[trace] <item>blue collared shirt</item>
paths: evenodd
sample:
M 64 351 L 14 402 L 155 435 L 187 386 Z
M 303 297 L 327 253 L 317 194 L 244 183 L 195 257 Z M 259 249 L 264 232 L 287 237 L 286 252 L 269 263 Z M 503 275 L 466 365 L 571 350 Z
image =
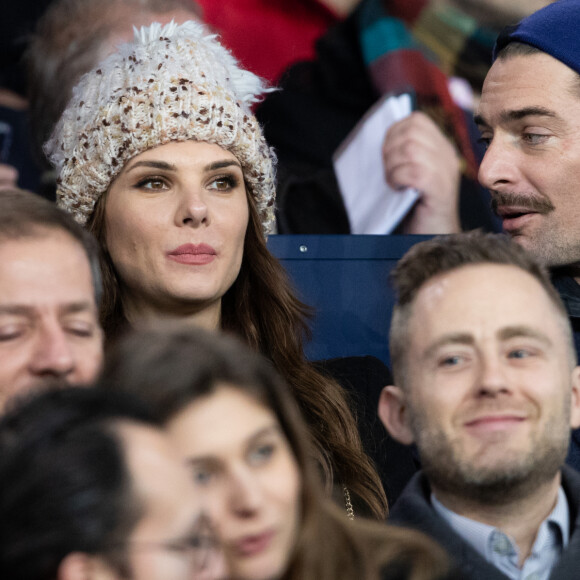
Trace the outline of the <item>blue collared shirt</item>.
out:
M 525 561 L 521 569 L 519 565 L 519 550 L 514 540 L 497 528 L 485 524 L 459 515 L 442 505 L 432 492 L 431 502 L 436 512 L 466 541 L 491 564 L 495 566 L 504 574 L 513 580 L 547 580 L 553 567 L 557 562 L 563 550 L 568 545 L 570 520 L 568 501 L 562 488 L 560 486 L 555 508 L 542 523 L 539 529 L 530 555 Z

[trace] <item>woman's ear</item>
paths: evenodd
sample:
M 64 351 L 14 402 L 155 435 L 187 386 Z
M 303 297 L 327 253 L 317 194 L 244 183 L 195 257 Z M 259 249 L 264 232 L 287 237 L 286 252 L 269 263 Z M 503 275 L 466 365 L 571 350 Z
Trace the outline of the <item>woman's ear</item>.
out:
M 106 562 L 100 557 L 81 552 L 72 552 L 66 556 L 61 562 L 58 569 L 57 580 L 119 580 L 118 576 Z
M 410 427 L 408 410 L 405 393 L 398 387 L 390 385 L 383 388 L 380 397 L 378 407 L 378 414 L 383 424 L 392 437 L 403 444 L 409 445 L 413 443 L 414 439 L 412 431 Z

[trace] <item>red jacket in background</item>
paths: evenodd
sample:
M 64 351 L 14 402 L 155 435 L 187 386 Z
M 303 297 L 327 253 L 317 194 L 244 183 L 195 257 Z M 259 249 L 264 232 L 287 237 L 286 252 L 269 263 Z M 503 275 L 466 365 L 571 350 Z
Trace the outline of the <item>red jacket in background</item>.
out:
M 309 60 L 314 58 L 314 41 L 325 32 L 330 25 L 339 19 L 337 15 L 316 0 L 197 0 L 203 9 L 204 20 L 220 34 L 223 44 L 229 48 L 240 62 L 242 66 L 272 83 L 276 82 L 281 74 L 288 65 L 299 60 Z

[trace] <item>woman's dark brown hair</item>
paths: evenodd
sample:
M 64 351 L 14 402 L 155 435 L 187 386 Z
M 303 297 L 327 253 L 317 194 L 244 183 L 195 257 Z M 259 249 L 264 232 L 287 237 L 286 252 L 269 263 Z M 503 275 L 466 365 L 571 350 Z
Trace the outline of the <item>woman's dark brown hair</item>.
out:
M 283 578 L 289 580 L 378 580 L 384 578 L 415 580 L 431 580 L 444 577 L 448 570 L 448 560 L 441 549 L 419 533 L 361 519 L 349 521 L 343 511 L 322 496 L 319 473 L 312 459 L 310 440 L 302 417 L 289 389 L 267 359 L 249 351 L 238 340 L 182 325 L 131 333 L 120 339 L 108 354 L 99 384 L 102 388 L 129 391 L 142 397 L 149 406 L 158 412 L 162 421 L 166 422 L 197 400 L 211 395 L 224 383 L 243 392 L 259 401 L 274 413 L 297 461 L 301 476 L 301 517 L 295 545 Z
M 355 506 L 379 518 L 385 517 L 388 510 L 385 494 L 378 474 L 363 449 L 356 423 L 348 405 L 345 393 L 337 382 L 319 372 L 304 358 L 303 341 L 308 335 L 308 308 L 297 299 L 282 265 L 267 249 L 252 194 L 246 185 L 250 217 L 245 239 L 244 254 L 240 272 L 235 282 L 222 299 L 221 329 L 239 337 L 255 351 L 267 357 L 291 387 L 307 422 L 315 445 L 314 453 L 325 475 L 325 483 L 329 491 L 334 482 L 340 491 L 344 484 L 352 495 Z M 106 192 L 99 200 L 87 226 L 100 242 L 102 249 L 103 291 L 101 321 L 108 338 L 114 338 L 128 326 L 123 310 L 120 283 L 106 248 L 105 210 Z

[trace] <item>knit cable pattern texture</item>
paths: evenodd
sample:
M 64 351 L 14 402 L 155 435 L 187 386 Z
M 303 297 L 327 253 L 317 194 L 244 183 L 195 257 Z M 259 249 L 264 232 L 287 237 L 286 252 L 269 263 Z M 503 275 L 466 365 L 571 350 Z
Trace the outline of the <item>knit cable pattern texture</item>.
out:
M 57 198 L 59 206 L 70 212 L 79 223 L 84 224 L 91 214 L 97 201 L 131 158 L 147 150 L 170 142 L 192 140 L 216 144 L 229 151 L 240 161 L 246 183 L 255 199 L 264 234 L 274 233 L 275 171 L 276 156 L 265 140 L 260 127 L 250 108 L 267 91 L 262 80 L 252 73 L 241 69 L 233 56 L 200 23 L 190 22 L 178 25 L 173 22 L 165 26 L 155 23 L 136 32 L 134 40 L 122 46 L 94 69 L 83 76 L 74 90 L 72 98 L 45 147 L 45 152 L 58 171 Z

